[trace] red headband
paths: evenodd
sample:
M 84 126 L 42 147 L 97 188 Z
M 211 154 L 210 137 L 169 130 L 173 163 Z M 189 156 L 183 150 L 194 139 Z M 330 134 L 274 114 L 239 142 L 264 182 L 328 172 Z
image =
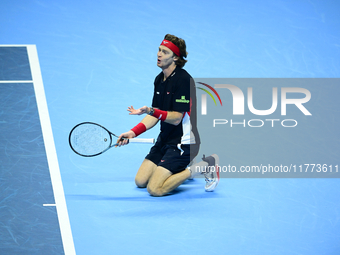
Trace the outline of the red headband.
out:
M 170 41 L 166 40 L 163 40 L 161 44 L 162 45 L 168 48 L 172 51 L 173 51 L 175 55 L 180 56 L 180 51 L 178 47 Z

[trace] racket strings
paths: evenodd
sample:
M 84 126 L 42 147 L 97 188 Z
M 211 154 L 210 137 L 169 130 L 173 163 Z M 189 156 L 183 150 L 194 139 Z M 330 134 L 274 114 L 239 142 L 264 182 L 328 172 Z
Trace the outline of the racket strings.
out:
M 111 137 L 109 133 L 103 128 L 99 126 L 89 124 L 87 125 L 81 125 L 74 129 L 71 135 L 70 141 L 73 148 L 76 152 L 82 155 L 95 155 L 101 153 L 109 148 L 111 143 Z

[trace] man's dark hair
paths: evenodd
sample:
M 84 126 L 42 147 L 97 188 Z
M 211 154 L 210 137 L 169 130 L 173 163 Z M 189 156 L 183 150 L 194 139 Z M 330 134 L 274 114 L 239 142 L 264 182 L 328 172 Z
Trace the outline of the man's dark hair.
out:
M 178 60 L 174 62 L 177 63 L 175 64 L 181 68 L 184 67 L 184 66 L 187 61 L 187 60 L 184 59 L 184 57 L 186 58 L 188 54 L 188 53 L 186 50 L 186 44 L 184 40 L 173 35 L 169 34 L 168 34 L 166 35 L 165 35 L 164 39 L 170 41 L 178 47 L 180 51 L 180 55 Z

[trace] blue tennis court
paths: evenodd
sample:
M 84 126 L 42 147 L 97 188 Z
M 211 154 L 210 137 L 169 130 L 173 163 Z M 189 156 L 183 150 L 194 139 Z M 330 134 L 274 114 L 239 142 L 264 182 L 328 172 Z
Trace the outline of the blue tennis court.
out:
M 198 157 L 218 153 L 224 165 L 295 164 L 296 169 L 305 164 L 325 164 L 334 171 L 339 164 L 339 105 L 338 100 L 340 68 L 339 15 L 340 5 L 333 1 L 216 1 L 212 2 L 178 1 L 163 3 L 152 1 L 60 1 L 56 2 L 3 0 L 0 6 L 0 254 L 64 254 L 68 255 L 117 254 L 316 254 L 340 254 L 339 177 L 333 172 L 335 178 L 316 178 L 318 174 L 286 178 L 253 178 L 241 176 L 230 178 L 225 174 L 214 192 L 205 192 L 202 178 L 187 181 L 166 197 L 151 197 L 146 190 L 135 187 L 134 175 L 152 145 L 132 144 L 119 148 L 113 148 L 99 156 L 91 158 L 80 157 L 71 150 L 68 143 L 69 132 L 78 123 L 88 121 L 99 123 L 115 133 L 125 132 L 137 124 L 143 116 L 128 116 L 127 106 L 139 107 L 151 104 L 154 78 L 161 71 L 156 65 L 158 47 L 165 34 L 170 33 L 185 39 L 189 55 L 185 68 L 195 80 L 206 82 L 216 78 L 211 86 L 230 80 L 244 91 L 246 111 L 244 119 L 233 116 L 231 95 L 216 86 L 222 98 L 223 106 L 215 105 L 208 95 L 207 117 L 197 109 L 202 136 L 202 146 Z M 316 83 L 305 85 L 312 95 L 309 102 L 303 104 L 313 115 L 306 116 L 294 105 L 287 105 L 287 117 L 280 114 L 282 95 L 278 94 L 278 111 L 269 117 L 253 116 L 247 109 L 247 84 L 242 87 L 234 82 L 242 78 L 273 79 L 317 79 Z M 253 87 L 255 109 L 270 109 L 271 95 L 263 84 Z M 212 118 L 230 124 L 231 119 L 240 124 L 232 128 L 227 125 L 212 126 Z M 140 136 L 146 138 L 157 138 L 159 126 Z M 292 129 L 283 127 L 292 123 L 291 119 L 297 120 L 298 125 Z M 257 102 L 259 90 L 268 101 Z M 272 128 L 267 118 L 279 119 Z M 262 122 L 264 127 L 252 128 Z M 200 91 L 197 99 L 205 98 Z

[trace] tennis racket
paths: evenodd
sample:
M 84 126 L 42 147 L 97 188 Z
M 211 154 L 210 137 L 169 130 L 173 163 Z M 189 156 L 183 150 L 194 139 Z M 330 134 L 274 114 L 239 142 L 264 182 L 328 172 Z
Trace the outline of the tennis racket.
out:
M 90 122 L 84 122 L 75 126 L 71 131 L 69 135 L 69 142 L 70 146 L 74 152 L 82 156 L 87 157 L 91 157 L 99 155 L 118 144 L 114 142 L 116 136 L 117 139 L 119 137 L 102 126 L 98 124 Z M 132 138 L 133 139 L 128 139 L 130 143 L 146 143 L 153 144 L 155 139 Z

